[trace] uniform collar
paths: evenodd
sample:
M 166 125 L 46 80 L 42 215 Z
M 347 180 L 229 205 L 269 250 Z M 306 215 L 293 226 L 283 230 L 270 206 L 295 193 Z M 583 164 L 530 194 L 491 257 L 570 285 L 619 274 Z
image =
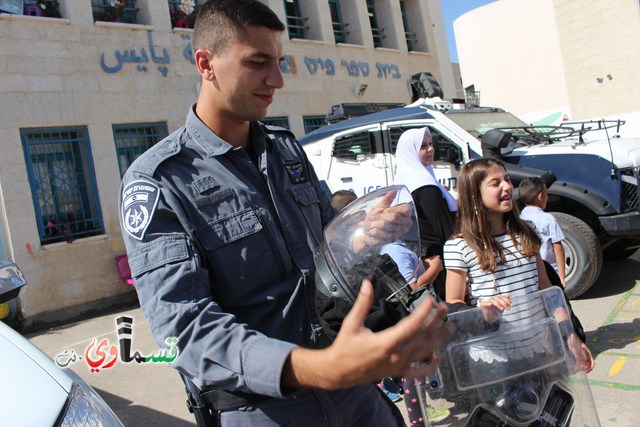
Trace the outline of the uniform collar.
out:
M 210 157 L 222 155 L 234 149 L 231 145 L 206 126 L 195 113 L 195 108 L 196 104 L 192 104 L 186 119 L 185 126 L 192 140 Z M 258 122 L 250 122 L 250 135 L 251 141 L 257 153 L 264 151 L 265 140 L 267 136 L 262 127 Z

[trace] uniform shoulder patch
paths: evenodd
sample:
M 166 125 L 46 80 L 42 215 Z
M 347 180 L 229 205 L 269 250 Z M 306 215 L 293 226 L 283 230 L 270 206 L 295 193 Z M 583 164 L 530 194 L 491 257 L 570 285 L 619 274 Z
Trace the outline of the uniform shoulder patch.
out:
M 306 170 L 301 162 L 286 162 L 284 165 L 288 173 L 290 180 L 293 184 L 298 184 L 309 181 L 309 178 Z
M 159 195 L 159 187 L 155 184 L 145 181 L 137 180 L 126 185 L 122 192 L 121 219 L 123 225 L 127 233 L 134 238 L 141 241 L 150 223 L 158 203 Z

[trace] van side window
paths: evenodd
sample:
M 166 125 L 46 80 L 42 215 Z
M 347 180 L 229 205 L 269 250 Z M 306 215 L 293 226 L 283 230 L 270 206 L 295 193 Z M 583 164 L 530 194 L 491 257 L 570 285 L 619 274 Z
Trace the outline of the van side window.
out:
M 434 148 L 434 161 L 438 161 L 452 163 L 459 163 L 463 158 L 461 149 L 447 138 L 434 129 L 430 129 L 432 134 L 432 141 Z
M 444 136 L 438 131 L 429 126 L 434 147 L 434 161 L 456 162 L 463 159 L 461 149 Z M 423 126 L 402 126 L 398 127 L 389 127 L 389 135 L 391 143 L 392 151 L 395 154 L 400 136 L 407 130 L 418 127 L 425 127 Z
M 420 127 L 425 127 L 423 126 L 401 126 L 397 127 L 389 127 L 389 135 L 391 146 L 391 152 L 395 155 L 397 148 L 398 141 L 401 135 L 406 131 L 410 129 Z
M 333 146 L 332 156 L 337 158 L 346 159 L 353 159 L 355 160 L 358 155 L 369 155 L 374 152 L 375 142 L 373 133 L 366 131 L 345 136 L 336 139 Z

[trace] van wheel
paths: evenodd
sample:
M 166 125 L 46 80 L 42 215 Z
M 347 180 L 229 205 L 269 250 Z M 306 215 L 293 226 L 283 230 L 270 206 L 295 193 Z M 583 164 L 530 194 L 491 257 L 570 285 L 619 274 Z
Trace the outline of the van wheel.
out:
M 569 299 L 573 299 L 581 295 L 589 289 L 596 281 L 600 273 L 603 262 L 603 253 L 597 237 L 591 228 L 583 221 L 571 215 L 564 213 L 552 212 L 558 222 L 565 236 L 563 243 L 565 255 L 565 280 L 567 285 L 565 292 Z

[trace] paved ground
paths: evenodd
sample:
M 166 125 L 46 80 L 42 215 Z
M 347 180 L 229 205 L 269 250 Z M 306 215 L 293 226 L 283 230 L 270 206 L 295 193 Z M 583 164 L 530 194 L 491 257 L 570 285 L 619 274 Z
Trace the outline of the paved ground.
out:
M 195 425 L 193 417 L 186 409 L 182 382 L 165 360 L 171 356 L 170 352 L 161 354 L 151 340 L 145 320 L 139 308 L 133 307 L 63 326 L 30 334 L 29 339 L 61 364 L 66 363 L 92 385 L 112 407 L 126 426 L 178 427 Z M 640 394 L 640 252 L 627 260 L 605 264 L 599 281 L 587 294 L 572 303 L 587 332 L 588 342 L 596 358 L 596 368 L 588 377 L 602 426 L 634 427 L 638 425 L 638 405 Z M 117 363 L 107 368 L 112 357 L 110 350 L 118 351 L 119 346 L 115 319 L 121 316 L 133 317 L 132 355 L 137 351 L 144 356 L 155 356 L 155 360 L 144 363 Z M 92 365 L 99 371 L 91 373 Z M 74 354 L 76 358 L 75 363 L 70 360 Z M 404 411 L 404 403 L 398 406 Z

